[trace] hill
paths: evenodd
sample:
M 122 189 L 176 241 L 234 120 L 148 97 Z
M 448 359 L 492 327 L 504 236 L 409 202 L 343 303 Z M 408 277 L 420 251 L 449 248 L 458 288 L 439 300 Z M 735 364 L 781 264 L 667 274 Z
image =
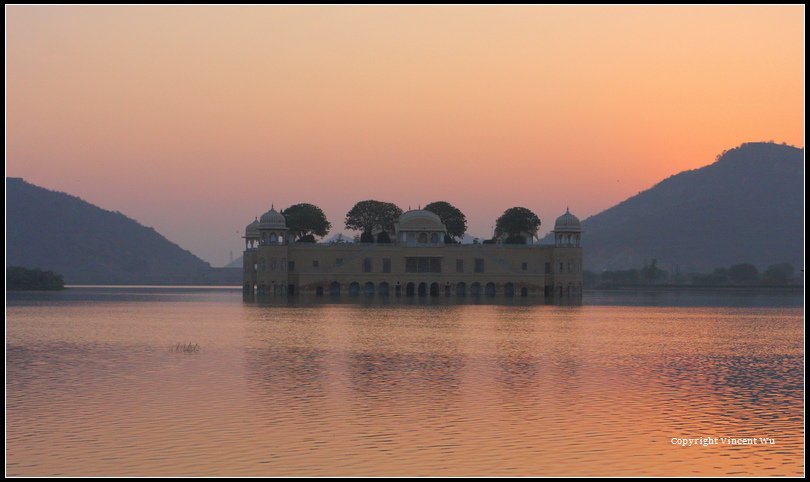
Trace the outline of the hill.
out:
M 682 273 L 706 271 L 738 263 L 749 262 L 762 269 L 771 264 L 788 262 L 798 269 L 803 268 L 804 228 L 803 186 L 804 150 L 795 147 L 770 143 L 747 143 L 723 153 L 713 164 L 669 177 L 651 188 L 583 221 L 584 269 L 597 271 L 641 267 L 645 260 L 657 258 L 659 267 L 672 268 L 677 266 Z M 548 236 L 543 242 L 554 242 Z
M 6 200 L 7 266 L 20 266 L 50 270 L 60 273 L 68 284 L 159 284 L 198 283 L 207 284 L 212 272 L 208 264 L 165 238 L 152 228 L 144 226 L 118 212 L 107 211 L 68 194 L 52 191 L 30 184 L 19 178 L 6 178 Z

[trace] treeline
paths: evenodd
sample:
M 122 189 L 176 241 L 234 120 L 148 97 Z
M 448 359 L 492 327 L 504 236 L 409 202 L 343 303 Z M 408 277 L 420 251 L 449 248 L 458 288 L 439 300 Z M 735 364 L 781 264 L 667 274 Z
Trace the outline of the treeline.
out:
M 346 213 L 345 228 L 359 233 L 357 240 L 362 243 L 390 243 L 394 230 L 394 225 L 403 213 L 402 209 L 392 203 L 374 200 L 365 200 L 357 203 Z M 282 210 L 281 214 L 285 217 L 287 227 L 298 242 L 313 242 L 327 235 L 333 225 L 327 219 L 322 209 L 310 203 L 299 203 Z M 503 239 L 505 243 L 526 244 L 526 236 L 535 236 L 541 224 L 539 217 L 529 209 L 522 207 L 514 207 L 507 209 L 496 221 L 494 238 Z M 468 229 L 466 217 L 460 209 L 445 201 L 436 201 L 426 205 L 424 209 L 437 215 L 448 230 L 445 239 L 446 243 L 459 243 Z M 494 240 L 484 240 L 484 243 L 495 242 Z
M 621 286 L 678 285 L 707 286 L 781 286 L 799 284 L 803 281 L 796 276 L 795 268 L 790 263 L 780 263 L 771 265 L 765 270 L 761 272 L 756 266 L 750 263 L 744 263 L 718 268 L 709 273 L 693 273 L 683 274 L 677 267 L 672 270 L 665 270 L 657 267 L 657 259 L 649 262 L 645 262 L 643 267 L 636 269 L 605 271 L 599 273 L 585 270 L 583 274 L 583 283 L 586 288 L 605 288 Z
M 51 271 L 43 271 L 39 269 L 30 269 L 22 267 L 13 267 L 7 267 L 6 274 L 6 290 L 10 290 L 14 291 L 21 290 L 59 290 L 64 289 L 64 281 L 62 276 Z

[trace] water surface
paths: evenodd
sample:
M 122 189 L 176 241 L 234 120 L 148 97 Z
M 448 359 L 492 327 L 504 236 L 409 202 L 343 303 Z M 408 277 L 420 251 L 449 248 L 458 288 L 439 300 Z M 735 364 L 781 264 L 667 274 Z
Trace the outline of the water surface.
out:
M 583 306 L 430 302 L 273 303 L 243 302 L 239 289 L 73 288 L 59 293 L 7 293 L 6 457 L 8 475 L 768 475 L 803 475 L 803 315 L 801 294 L 732 297 L 731 301 L 703 293 L 650 297 L 643 294 L 587 293 Z M 673 446 L 672 438 L 767 437 L 775 444 Z M 170 348 L 186 341 L 201 347 L 197 352 L 177 352 Z

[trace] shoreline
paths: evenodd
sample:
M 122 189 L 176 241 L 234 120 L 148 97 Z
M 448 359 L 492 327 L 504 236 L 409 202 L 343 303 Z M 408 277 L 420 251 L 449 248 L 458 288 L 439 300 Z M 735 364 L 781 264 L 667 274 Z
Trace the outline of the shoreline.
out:
M 742 290 L 755 291 L 804 291 L 804 285 L 703 285 L 676 285 L 616 285 L 592 287 L 585 287 L 582 291 L 653 291 L 676 290 L 684 290 L 688 291 L 695 290 L 719 290 L 738 291 Z

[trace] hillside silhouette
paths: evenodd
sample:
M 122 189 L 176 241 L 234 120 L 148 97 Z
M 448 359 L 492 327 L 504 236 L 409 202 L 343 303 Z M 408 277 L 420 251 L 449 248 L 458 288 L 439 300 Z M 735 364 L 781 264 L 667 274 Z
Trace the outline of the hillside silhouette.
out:
M 772 264 L 788 262 L 798 270 L 803 267 L 803 186 L 804 150 L 795 147 L 771 143 L 747 143 L 723 153 L 713 164 L 671 176 L 651 188 L 583 221 L 583 242 L 584 268 L 589 270 L 622 269 L 642 266 L 645 260 L 658 259 L 658 266 L 685 272 L 699 272 L 740 263 L 752 263 L 762 269 Z M 548 236 L 543 242 L 554 242 Z
M 68 194 L 52 191 L 30 184 L 19 178 L 6 178 L 7 250 L 7 265 L 50 270 L 62 274 L 67 284 L 153 284 L 206 283 L 212 272 L 209 264 L 171 242 L 150 227 L 146 227 L 118 212 L 107 211 Z

